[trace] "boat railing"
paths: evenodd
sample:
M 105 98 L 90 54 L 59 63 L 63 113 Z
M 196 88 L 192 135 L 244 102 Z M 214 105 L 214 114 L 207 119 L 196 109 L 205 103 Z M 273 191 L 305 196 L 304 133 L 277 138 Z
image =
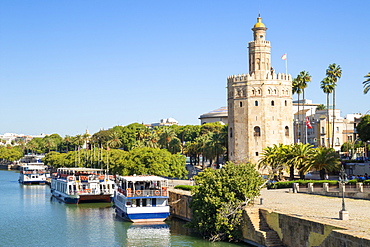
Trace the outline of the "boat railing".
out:
M 95 182 L 100 181 L 98 182 L 103 182 L 106 180 L 113 180 L 113 176 L 111 175 L 107 176 L 101 175 L 82 175 L 78 176 L 74 175 L 62 176 L 54 175 L 54 177 L 63 179 L 71 181 L 79 181 L 83 183 L 84 182 Z
M 127 197 L 140 197 L 159 196 L 168 196 L 167 188 L 165 187 L 158 189 L 136 190 L 126 189 L 127 190 L 119 188 L 118 191 L 123 194 Z
M 71 190 L 69 191 L 69 195 L 101 195 L 114 194 L 110 191 L 112 190 L 106 189 L 101 190 L 97 189 L 85 189 L 83 190 L 77 190 L 73 191 Z

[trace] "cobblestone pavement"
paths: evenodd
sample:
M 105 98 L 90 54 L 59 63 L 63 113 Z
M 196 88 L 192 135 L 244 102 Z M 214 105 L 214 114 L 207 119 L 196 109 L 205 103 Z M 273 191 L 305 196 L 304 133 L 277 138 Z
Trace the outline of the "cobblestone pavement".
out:
M 255 207 L 270 209 L 321 222 L 329 223 L 333 225 L 345 227 L 355 235 L 363 236 L 370 239 L 370 200 L 351 199 L 345 198 L 346 211 L 349 211 L 349 220 L 339 220 L 339 212 L 342 208 L 342 198 L 315 195 L 299 193 L 288 193 L 288 189 L 283 189 L 271 190 L 263 189 L 261 192 L 261 197 L 255 200 Z M 260 202 L 260 198 L 264 200 L 261 206 Z

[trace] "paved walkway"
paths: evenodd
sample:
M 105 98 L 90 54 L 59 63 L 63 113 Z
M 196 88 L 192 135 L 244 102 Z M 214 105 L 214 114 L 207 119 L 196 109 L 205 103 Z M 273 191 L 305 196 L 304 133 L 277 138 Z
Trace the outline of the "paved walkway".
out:
M 260 205 L 260 198 L 256 198 L 255 203 L 255 207 L 270 209 L 317 221 L 329 223 L 333 225 L 345 227 L 355 235 L 362 236 L 370 239 L 370 200 L 351 199 L 345 198 L 346 211 L 349 211 L 349 220 L 345 221 L 339 219 L 339 212 L 342 207 L 342 198 L 321 196 L 301 193 L 288 193 L 288 189 L 283 189 L 271 190 L 263 189 L 261 192 L 261 198 L 263 198 L 263 205 Z

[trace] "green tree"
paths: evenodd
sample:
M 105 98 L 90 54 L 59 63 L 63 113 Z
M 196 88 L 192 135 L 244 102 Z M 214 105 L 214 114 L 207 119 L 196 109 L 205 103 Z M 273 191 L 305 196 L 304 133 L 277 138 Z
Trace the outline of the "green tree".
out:
M 271 178 L 272 177 L 278 181 L 283 180 L 283 172 L 285 169 L 289 169 L 287 157 L 287 153 L 289 150 L 289 146 L 281 144 L 277 145 L 275 144 L 271 147 L 267 147 L 263 150 L 262 157 L 259 162 L 258 164 L 258 168 L 260 169 L 267 170 Z
M 255 197 L 259 195 L 263 181 L 254 164 L 243 164 L 235 165 L 231 163 L 227 163 L 224 168 L 215 170 L 211 169 L 207 169 L 194 178 L 197 186 L 193 187 L 193 194 L 190 206 L 193 212 L 192 220 L 186 225 L 199 232 L 206 238 L 212 241 L 229 240 L 233 240 L 240 239 L 242 235 L 241 233 L 242 213 L 243 208 L 251 202 Z
M 330 171 L 335 170 L 340 163 L 339 155 L 336 152 L 333 148 L 319 147 L 317 148 L 316 148 L 314 153 L 312 157 L 311 167 L 306 167 L 307 171 L 312 167 L 316 169 L 314 170 L 320 171 L 320 178 L 323 179 L 326 172 Z
M 335 93 L 335 89 L 337 85 L 338 80 L 341 78 L 342 72 L 340 65 L 336 65 L 334 62 L 332 65 L 331 63 L 326 71 L 326 73 L 327 77 L 331 78 L 333 89 L 332 95 L 333 97 L 333 107 L 332 111 L 333 111 L 332 130 L 332 142 L 331 146 L 333 149 L 334 145 L 335 121 L 336 116 L 335 115 L 335 108 L 336 102 Z
M 366 142 L 370 140 L 370 115 L 364 115 L 361 119 L 360 123 L 357 125 L 356 129 L 360 139 L 364 142 Z
M 306 172 L 308 172 L 307 167 L 310 167 L 311 159 L 312 156 L 314 152 L 313 147 L 313 145 L 307 144 L 297 143 L 299 144 L 294 144 L 291 151 L 292 151 L 292 158 L 289 162 L 295 167 L 299 170 L 300 178 L 304 180 Z
M 321 104 L 317 106 L 316 109 L 317 110 L 325 110 L 326 108 L 327 107 L 323 104 Z
M 323 91 L 327 96 L 327 107 L 326 105 L 327 113 L 326 121 L 327 125 L 326 132 L 327 137 L 331 136 L 329 135 L 330 131 L 329 129 L 330 124 L 329 111 L 330 95 L 333 91 L 334 90 L 333 79 L 330 77 L 326 77 L 321 81 L 321 85 L 320 86 Z M 330 146 L 329 138 L 327 140 L 327 147 L 331 147 Z
M 162 126 L 157 129 L 157 131 L 159 138 L 158 144 L 159 144 L 161 148 L 165 148 L 165 149 L 169 150 L 170 142 L 175 138 L 177 138 L 174 129 L 167 126 Z
M 305 71 L 301 71 L 298 75 L 293 81 L 293 93 L 297 93 L 298 95 L 298 116 L 299 118 L 301 114 L 299 114 L 299 104 L 300 106 L 299 97 L 300 93 L 302 93 L 303 98 L 303 115 L 304 113 L 304 108 L 305 94 L 305 90 L 308 86 L 308 82 L 311 82 L 311 77 L 308 72 Z M 299 122 L 303 122 L 303 120 L 299 119 L 298 120 Z M 301 129 L 300 133 L 303 133 L 305 132 Z M 301 127 L 306 126 L 302 124 Z M 300 135 L 303 136 L 302 134 Z
M 363 93 L 366 94 L 367 94 L 370 89 L 370 71 L 368 74 L 363 77 L 366 78 L 364 82 L 362 83 L 363 85 Z

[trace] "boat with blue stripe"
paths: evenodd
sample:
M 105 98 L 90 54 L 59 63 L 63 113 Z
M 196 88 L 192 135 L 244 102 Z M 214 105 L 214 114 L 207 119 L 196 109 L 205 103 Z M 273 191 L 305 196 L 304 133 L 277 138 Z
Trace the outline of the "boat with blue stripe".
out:
M 170 214 L 170 208 L 168 204 L 168 180 L 159 176 L 143 175 L 133 176 L 116 176 L 116 182 L 117 186 L 115 191 L 114 200 L 116 215 L 126 220 L 137 223 L 150 222 L 163 222 Z
M 28 163 L 26 164 L 25 164 L 20 167 L 20 171 L 19 182 L 26 185 L 36 184 L 39 185 L 45 185 L 47 178 L 47 174 L 46 166 L 42 163 Z

